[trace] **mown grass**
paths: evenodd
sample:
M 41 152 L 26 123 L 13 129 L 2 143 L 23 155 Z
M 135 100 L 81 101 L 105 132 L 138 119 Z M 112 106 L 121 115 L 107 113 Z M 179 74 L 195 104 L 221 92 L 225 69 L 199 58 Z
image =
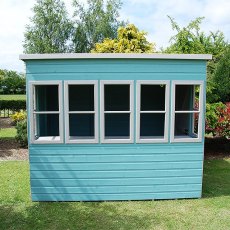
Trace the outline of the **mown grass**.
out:
M 0 139 L 11 139 L 15 138 L 17 132 L 16 128 L 12 127 L 14 128 L 0 128 Z
M 230 229 L 230 159 L 225 159 L 221 160 L 206 160 L 204 168 L 203 199 L 148 201 L 109 202 L 30 202 L 29 174 L 29 166 L 28 162 L 0 162 L 0 229 L 80 229 L 98 229 L 102 230 L 115 229 Z
M 26 95 L 25 94 L 21 94 L 15 95 L 17 94 L 13 95 L 1 95 L 0 93 L 0 100 L 26 100 Z

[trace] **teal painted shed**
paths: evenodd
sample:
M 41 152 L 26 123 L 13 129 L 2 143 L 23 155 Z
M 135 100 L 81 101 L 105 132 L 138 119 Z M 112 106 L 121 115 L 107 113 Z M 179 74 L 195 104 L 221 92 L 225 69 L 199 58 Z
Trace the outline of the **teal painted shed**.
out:
M 31 194 L 33 201 L 91 201 L 114 200 L 135 200 L 193 198 L 199 198 L 202 194 L 202 186 L 204 141 L 206 70 L 206 60 L 211 59 L 211 55 L 148 54 L 29 54 L 19 56 L 26 63 L 27 89 L 27 100 Z

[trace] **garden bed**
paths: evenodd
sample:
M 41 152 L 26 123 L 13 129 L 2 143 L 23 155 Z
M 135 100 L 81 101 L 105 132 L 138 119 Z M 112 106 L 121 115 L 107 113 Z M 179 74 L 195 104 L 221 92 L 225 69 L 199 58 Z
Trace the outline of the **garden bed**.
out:
M 12 124 L 12 122 L 10 118 L 0 118 L 0 161 L 5 160 L 28 160 L 28 149 L 24 148 L 21 148 L 19 144 L 15 139 L 16 131 L 15 127 Z
M 210 137 L 206 137 L 205 140 L 205 158 L 211 159 L 214 158 L 221 159 L 226 157 L 230 157 L 230 140 L 229 140 L 225 138 L 215 137 L 216 138 Z
M 28 149 L 25 148 L 21 148 L 18 143 L 17 143 L 15 139 L 0 139 L 0 161 L 5 160 L 28 160 Z

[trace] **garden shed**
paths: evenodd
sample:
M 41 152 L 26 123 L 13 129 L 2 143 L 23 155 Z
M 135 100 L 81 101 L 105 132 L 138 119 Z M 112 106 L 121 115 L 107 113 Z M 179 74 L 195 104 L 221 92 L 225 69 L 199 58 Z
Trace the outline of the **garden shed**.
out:
M 206 68 L 206 61 L 211 59 L 211 55 L 203 54 L 78 54 L 26 54 L 19 57 L 26 63 L 27 89 L 27 99 L 29 150 L 31 193 L 33 201 L 90 201 L 113 200 L 137 200 L 191 198 L 199 198 L 202 194 L 202 186 L 204 143 Z

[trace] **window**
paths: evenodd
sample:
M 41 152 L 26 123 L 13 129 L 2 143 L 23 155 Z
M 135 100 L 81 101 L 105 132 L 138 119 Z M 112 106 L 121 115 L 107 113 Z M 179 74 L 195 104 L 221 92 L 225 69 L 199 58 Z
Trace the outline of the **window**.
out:
M 136 139 L 137 143 L 143 143 L 164 142 L 168 142 L 168 126 L 169 104 L 169 81 L 154 81 L 148 80 L 150 81 L 137 81 L 137 112 L 136 125 L 137 129 L 136 134 Z
M 97 95 L 98 95 L 97 81 L 86 80 L 84 81 L 69 81 L 65 82 L 65 97 L 66 101 L 65 106 L 66 130 L 66 143 L 98 143 L 98 107 L 97 103 L 98 99 Z
M 171 142 L 201 142 L 202 128 L 203 104 L 203 82 L 199 81 L 174 81 L 173 84 L 172 113 L 171 130 Z
M 133 142 L 133 81 L 101 81 L 101 141 L 103 143 L 129 143 Z
M 30 123 L 31 121 L 30 129 L 31 143 L 63 143 L 63 126 L 62 115 L 61 111 L 62 105 L 62 86 L 61 81 L 45 81 L 41 82 L 30 82 Z

